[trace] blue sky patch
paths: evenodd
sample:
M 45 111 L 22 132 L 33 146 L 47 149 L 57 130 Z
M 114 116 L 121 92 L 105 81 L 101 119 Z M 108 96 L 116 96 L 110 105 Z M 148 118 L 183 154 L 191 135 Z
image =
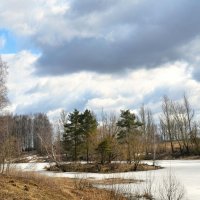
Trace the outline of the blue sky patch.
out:
M 17 38 L 11 31 L 4 29 L 0 29 L 0 38 L 3 38 L 5 41 L 5 45 L 1 48 L 0 49 L 0 54 L 3 54 L 14 53 L 18 52 Z
M 40 51 L 36 48 L 34 46 L 27 38 L 23 38 L 18 36 L 11 31 L 6 29 L 0 29 L 0 41 L 1 39 L 5 40 L 5 42 L 3 46 L 0 45 L 0 54 L 11 54 L 16 53 L 20 51 L 25 50 L 25 49 L 30 51 L 31 53 L 36 54 L 40 53 Z

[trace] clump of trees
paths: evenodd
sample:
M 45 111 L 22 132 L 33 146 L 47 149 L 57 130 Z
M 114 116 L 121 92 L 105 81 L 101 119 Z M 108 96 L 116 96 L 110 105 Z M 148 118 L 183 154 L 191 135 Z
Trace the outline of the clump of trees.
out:
M 64 125 L 63 144 L 68 156 L 69 157 L 73 160 L 76 161 L 81 158 L 85 158 L 89 163 L 90 157 L 90 149 L 91 151 L 93 140 L 92 142 L 93 137 L 96 133 L 98 124 L 95 116 L 91 111 L 86 109 L 83 113 L 79 112 L 76 108 L 73 112 L 69 113 L 67 122 Z
M 163 142 L 164 142 L 165 146 L 165 152 L 167 149 L 167 143 L 170 143 L 171 151 L 172 154 L 179 152 L 180 155 L 200 154 L 199 126 L 198 123 L 195 119 L 195 113 L 190 104 L 188 98 L 184 95 L 182 102 L 178 102 L 170 100 L 167 96 L 164 96 L 162 106 L 162 114 L 160 117 L 160 130 Z
M 73 112 L 68 114 L 67 121 L 64 125 L 63 143 L 66 154 L 69 159 L 76 161 L 81 159 L 89 161 L 90 160 L 99 160 L 100 164 L 110 163 L 114 160 L 120 159 L 122 160 L 126 159 L 128 163 L 134 162 L 136 170 L 139 163 L 143 151 L 142 138 L 142 131 L 138 128 L 142 126 L 142 124 L 137 118 L 135 114 L 130 112 L 130 110 L 122 110 L 119 120 L 113 113 L 109 117 L 106 113 L 102 113 L 102 119 L 98 124 L 96 117 L 90 110 L 86 110 L 82 113 L 75 109 Z
M 45 154 L 46 152 L 45 147 L 45 143 L 49 144 L 52 140 L 53 132 L 52 126 L 46 114 L 42 113 L 37 113 L 39 114 L 29 115 L 8 115 L 6 116 L 7 122 L 7 134 L 13 138 L 15 138 L 15 151 L 17 155 L 19 155 L 23 152 L 28 151 L 26 152 L 35 150 L 37 153 L 41 154 Z
M 199 124 L 195 120 L 195 113 L 190 104 L 188 99 L 184 94 L 182 102 L 173 101 L 164 95 L 162 105 L 162 112 L 156 124 L 151 110 L 143 105 L 139 111 L 139 115 L 137 116 L 129 110 L 121 110 L 120 116 L 113 114 L 102 113 L 101 119 L 98 121 L 92 111 L 87 110 L 82 113 L 76 110 L 68 115 L 67 123 L 64 124 L 65 130 L 63 136 L 63 144 L 68 157 L 76 161 L 81 159 L 86 160 L 96 160 L 103 164 L 110 163 L 114 160 L 125 160 L 129 163 L 134 163 L 136 169 L 139 164 L 141 159 L 153 159 L 160 158 L 164 155 L 172 156 L 195 155 L 199 155 L 200 151 Z M 85 112 L 89 114 L 91 120 L 83 120 Z
M 68 113 L 62 111 L 56 133 L 46 114 L 42 113 L 31 115 L 10 115 L 6 117 L 8 123 L 7 132 L 15 143 L 15 155 L 17 152 L 19 156 L 23 151 L 30 151 L 35 150 L 40 154 L 47 154 L 54 161 L 58 163 L 62 159 L 75 161 L 84 160 L 88 162 L 93 161 L 97 161 L 102 164 L 109 163 L 115 160 L 122 161 L 126 160 L 128 164 L 133 163 L 136 170 L 142 159 L 156 159 L 163 155 L 194 155 L 199 154 L 199 131 L 198 124 L 195 120 L 194 113 L 187 99 L 185 95 L 182 102 L 175 102 L 166 97 L 163 98 L 162 108 L 162 112 L 159 123 L 156 124 L 151 110 L 142 105 L 137 116 L 129 110 L 121 110 L 119 116 L 113 113 L 110 114 L 103 112 L 99 120 L 92 111 L 87 109 L 82 112 L 76 109 L 72 112 Z

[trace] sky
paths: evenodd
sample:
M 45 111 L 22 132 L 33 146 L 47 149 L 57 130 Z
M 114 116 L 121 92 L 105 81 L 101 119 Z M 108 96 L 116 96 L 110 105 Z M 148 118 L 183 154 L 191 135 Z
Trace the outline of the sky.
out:
M 200 112 L 200 24 L 200 0 L 194 0 L 76 0 L 1 0 L 0 7 L 0 54 L 2 58 L 8 65 L 9 74 L 7 84 L 10 103 L 9 110 L 17 114 L 26 114 L 40 112 L 45 112 L 52 118 L 57 117 L 62 109 L 70 112 L 75 108 L 82 111 L 87 108 L 99 114 L 103 110 L 110 112 L 118 112 L 122 109 L 130 109 L 136 112 L 142 104 L 150 108 L 155 116 L 159 116 L 163 94 L 176 101 L 180 101 L 185 93 L 188 97 L 192 106 L 196 111 L 198 116 Z

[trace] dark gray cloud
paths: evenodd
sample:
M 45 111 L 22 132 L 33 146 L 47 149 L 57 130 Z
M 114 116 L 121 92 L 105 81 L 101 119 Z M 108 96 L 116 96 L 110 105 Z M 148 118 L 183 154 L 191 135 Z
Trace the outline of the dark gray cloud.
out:
M 195 69 L 193 73 L 193 77 L 198 81 L 200 81 L 200 70 L 198 65 L 198 68 Z
M 72 15 L 84 15 L 89 13 L 93 13 L 107 10 L 108 9 L 116 3 L 116 0 L 86 0 L 82 1 L 74 0 L 76 1 L 72 1 L 71 5 Z
M 193 40 L 200 35 L 200 25 L 199 21 L 200 17 L 200 1 L 194 0 L 166 0 L 160 1 L 152 0 L 130 1 L 113 0 L 107 1 L 104 0 L 100 1 L 88 0 L 84 1 L 74 0 L 70 10 L 65 16 L 66 20 L 70 20 L 75 23 L 74 29 L 88 34 L 76 35 L 70 39 L 63 39 L 62 44 L 53 45 L 43 44 L 37 44 L 41 47 L 42 54 L 38 61 L 36 71 L 37 75 L 59 75 L 81 71 L 92 71 L 102 73 L 116 73 L 128 69 L 137 69 L 141 67 L 151 68 L 167 62 L 172 62 L 178 60 L 187 60 L 187 51 L 182 52 L 182 47 Z

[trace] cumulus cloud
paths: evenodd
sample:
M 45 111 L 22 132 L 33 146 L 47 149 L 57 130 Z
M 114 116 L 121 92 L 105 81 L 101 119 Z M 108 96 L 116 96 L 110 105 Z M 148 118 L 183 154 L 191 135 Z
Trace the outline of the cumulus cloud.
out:
M 159 113 L 162 96 L 166 94 L 176 100 L 181 98 L 184 92 L 188 94 L 195 109 L 199 110 L 200 76 L 199 66 L 200 62 L 200 28 L 199 24 L 200 12 L 200 2 L 195 0 L 165 0 L 161 1 L 151 0 L 73 0 L 19 0 L 15 5 L 12 0 L 2 0 L 0 6 L 0 27 L 11 32 L 19 39 L 24 42 L 20 43 L 22 51 L 15 54 L 2 55 L 3 59 L 9 63 L 9 77 L 8 81 L 9 97 L 12 104 L 11 110 L 16 113 L 48 112 L 51 117 L 63 109 L 70 111 L 75 108 L 82 110 L 86 108 L 92 109 L 96 112 L 100 112 L 102 108 L 115 111 L 127 108 L 134 110 L 144 103 L 153 109 L 153 113 Z M 0 47 L 4 44 L 0 40 Z M 32 48 L 29 52 L 27 47 Z M 35 54 L 30 52 L 40 52 Z
M 130 109 L 134 110 L 138 109 L 141 105 L 143 103 L 152 108 L 152 109 L 155 114 L 160 112 L 160 107 L 163 95 L 167 94 L 171 98 L 178 101 L 186 91 L 190 98 L 192 106 L 198 111 L 200 109 L 199 104 L 200 99 L 198 95 L 200 91 L 200 84 L 191 78 L 192 72 L 187 64 L 183 62 L 176 62 L 172 65 L 166 64 L 154 69 L 144 69 L 132 70 L 124 76 L 115 76 L 102 74 L 81 72 L 57 77 L 43 77 L 33 76 L 32 72 L 34 65 L 38 58 L 38 56 L 26 51 L 19 52 L 21 53 L 10 55 L 3 55 L 3 59 L 8 62 L 9 68 L 8 86 L 9 92 L 9 97 L 12 104 L 11 110 L 15 113 L 25 113 L 46 112 L 52 117 L 58 114 L 61 109 L 64 109 L 70 112 L 75 108 L 82 110 L 87 108 L 92 109 L 95 113 L 99 114 L 103 108 L 106 111 L 112 111 L 119 112 L 120 109 Z
M 190 66 L 192 73 L 193 78 L 198 81 L 200 81 L 200 67 L 199 69 L 200 63 L 200 37 L 197 37 L 197 38 L 188 44 L 183 47 L 182 50 L 183 52 L 187 52 L 187 57 L 188 63 Z
M 199 9 L 200 5 L 197 1 L 164 1 L 160 2 L 152 0 L 150 1 L 118 1 L 113 5 L 113 1 L 99 1 L 100 6 L 96 1 L 87 0 L 86 6 L 81 5 L 84 3 L 75 0 L 69 12 L 65 14 L 65 18 L 75 24 L 72 30 L 80 30 L 80 35 L 75 35 L 70 39 L 63 40 L 62 45 L 56 45 L 51 48 L 48 44 L 42 45 L 42 57 L 39 59 L 37 72 L 42 75 L 49 74 L 53 75 L 81 71 L 92 71 L 104 73 L 117 73 L 125 69 L 152 68 L 164 63 L 173 62 L 177 60 L 187 60 L 187 52 L 182 52 L 182 47 L 193 40 L 200 35 L 200 26 L 197 25 L 200 17 Z
M 60 18 L 58 17 L 67 10 L 68 6 L 67 2 L 64 0 L 31 0 L 27 1 L 25 0 L 21 0 L 17 1 L 17 3 L 12 0 L 2 0 L 0 6 L 0 21 L 1 27 L 11 29 L 17 34 L 24 36 L 31 36 L 39 34 L 45 34 L 45 31 L 47 27 L 50 32 L 51 28 L 50 24 L 55 22 L 59 22 Z M 56 24 L 54 24 L 54 29 L 56 26 Z M 52 35 L 54 34 L 53 32 Z
M 166 63 L 172 63 L 175 61 L 188 61 L 188 50 L 183 50 L 187 44 L 191 44 L 200 34 L 199 17 L 200 19 L 200 2 L 193 0 L 190 1 L 186 0 L 166 0 L 162 1 L 150 0 L 129 0 L 125 1 L 119 0 L 103 0 L 99 1 L 95 0 L 86 0 L 82 1 L 78 0 L 71 1 L 63 0 L 31 0 L 28 2 L 24 0 L 20 0 L 15 7 L 12 0 L 6 0 L 1 3 L 0 8 L 0 20 L 4 27 L 9 27 L 16 31 L 17 33 L 29 38 L 34 45 L 41 51 L 41 55 L 36 66 L 36 75 L 60 75 L 82 71 L 89 71 L 101 73 L 118 73 L 127 69 L 154 68 Z M 199 50 L 195 55 L 199 55 Z

